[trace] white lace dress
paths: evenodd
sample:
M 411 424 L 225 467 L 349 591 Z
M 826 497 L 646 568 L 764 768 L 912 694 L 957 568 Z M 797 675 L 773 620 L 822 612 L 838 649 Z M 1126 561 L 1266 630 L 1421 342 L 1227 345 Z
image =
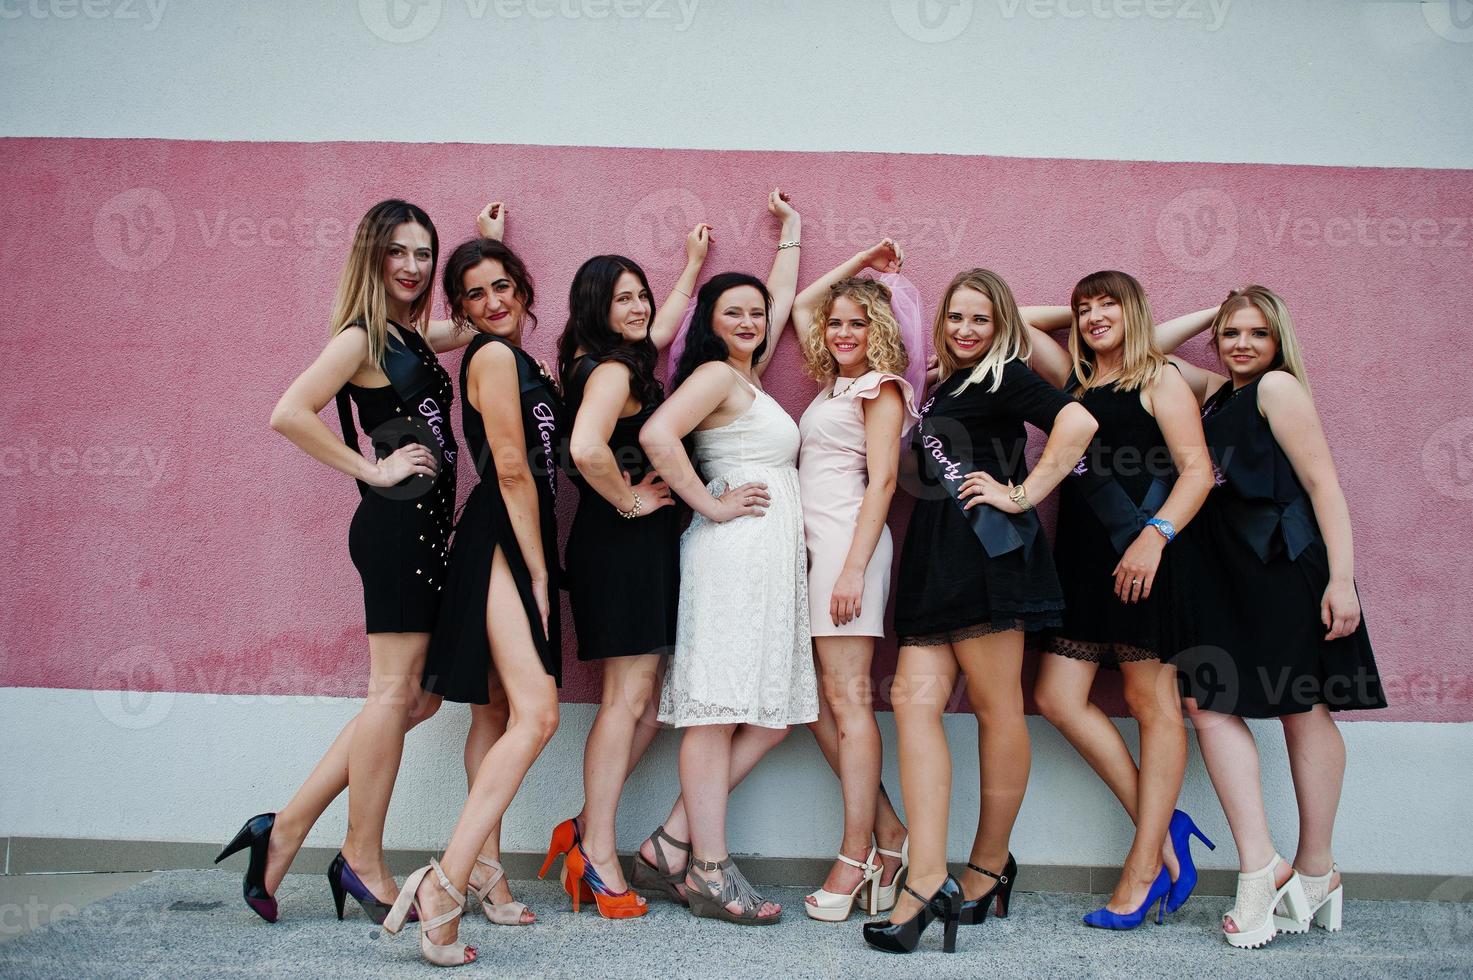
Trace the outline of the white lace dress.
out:
M 714 497 L 746 482 L 766 483 L 772 503 L 762 516 L 744 516 L 716 524 L 697 514 L 681 538 L 679 601 L 675 653 L 661 692 L 659 719 L 677 727 L 742 723 L 772 728 L 812 722 L 818 717 L 818 696 L 811 647 L 805 548 L 796 464 L 800 431 L 790 416 L 768 395 L 752 386 L 754 401 L 743 415 L 725 426 L 693 433 L 693 461 Z

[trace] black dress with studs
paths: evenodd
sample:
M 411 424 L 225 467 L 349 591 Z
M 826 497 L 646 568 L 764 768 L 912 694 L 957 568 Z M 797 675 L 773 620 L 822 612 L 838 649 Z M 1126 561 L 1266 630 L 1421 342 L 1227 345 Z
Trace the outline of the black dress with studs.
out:
M 504 339 L 479 333 L 468 346 L 460 367 L 461 392 L 465 391 L 470 364 L 480 351 L 493 344 L 504 344 L 516 358 L 525 451 L 538 494 L 541 544 L 548 571 L 549 623 L 544 633 L 528 569 L 510 521 L 481 414 L 466 399 L 462 408 L 462 429 L 480 480 L 469 494 L 455 527 L 443 605 L 429 645 L 422 683 L 425 690 L 458 702 L 484 704 L 489 701 L 488 673 L 492 665 L 487 627 L 487 604 L 493 556 L 501 550 L 514 580 L 535 646 L 545 671 L 559 684 L 561 680 L 561 645 L 557 523 L 555 510 L 557 446 L 564 433 L 564 409 L 556 388 L 529 354 Z
M 1193 633 L 1198 645 L 1179 654 L 1174 661 L 1186 692 L 1204 709 L 1253 719 L 1307 712 L 1322 702 L 1331 710 L 1383 708 L 1386 704 L 1364 618 L 1352 634 L 1327 642 L 1319 608 L 1330 577 L 1328 552 L 1308 495 L 1257 403 L 1260 378 L 1239 388 L 1225 383 L 1203 406 L 1203 426 L 1218 482 L 1193 525 L 1200 547 L 1183 553 L 1193 556 Z
M 362 579 L 367 633 L 432 631 L 438 617 L 455 503 L 457 447 L 449 420 L 454 396 L 450 378 L 427 343 L 416 331 L 394 324 L 399 334 L 389 331 L 383 368 L 391 383 L 377 388 L 346 384 L 336 397 L 346 444 L 359 448 L 348 403 L 357 407 L 359 423 L 379 460 L 410 443 L 423 444 L 439 457 L 436 476 L 415 475 L 392 487 L 372 487 L 360 482 L 361 499 L 349 529 L 349 553 Z

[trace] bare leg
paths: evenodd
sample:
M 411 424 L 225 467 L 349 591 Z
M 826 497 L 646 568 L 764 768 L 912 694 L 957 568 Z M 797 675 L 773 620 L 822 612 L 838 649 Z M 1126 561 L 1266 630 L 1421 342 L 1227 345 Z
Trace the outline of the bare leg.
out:
M 1344 780 L 1346 753 L 1343 740 L 1328 708 L 1321 703 L 1308 712 L 1281 716 L 1298 807 L 1300 829 L 1294 867 L 1307 875 L 1320 876 L 1330 872 L 1334 864 L 1332 845 L 1333 829 Z M 1328 887 L 1332 890 L 1338 885 L 1338 874 Z
M 348 766 L 349 750 L 359 717 L 356 713 L 343 727 L 323 756 L 286 806 L 277 812 L 269 844 L 265 884 L 268 894 L 273 894 L 290 867 L 311 829 L 327 808 L 348 786 Z M 421 692 L 409 716 L 408 727 L 412 728 L 435 714 L 443 700 L 439 697 Z
M 556 731 L 558 720 L 557 687 L 538 656 L 516 586 L 502 551 L 498 549 L 492 559 L 487 618 L 492 661 L 505 689 L 509 704 L 509 721 L 505 732 L 486 754 L 477 771 L 464 808 L 440 864 L 457 890 L 465 891 L 476 858 L 493 828 L 497 826 L 532 764 Z M 417 895 L 427 919 L 453 908 L 453 904 L 433 876 L 427 876 Z M 448 943 L 457 935 L 459 919 L 431 931 L 431 942 Z
M 892 698 L 899 738 L 899 757 L 902 792 L 910 828 L 910 867 L 908 885 L 923 896 L 933 894 L 947 877 L 947 833 L 952 771 L 950 754 L 941 718 L 957 678 L 957 660 L 951 645 L 901 647 Z M 922 904 L 904 891 L 900 892 L 890 922 L 906 922 L 918 912 Z
M 952 645 L 958 663 L 966 677 L 968 697 L 977 720 L 980 772 L 980 802 L 977 829 L 969 860 L 980 867 L 1000 873 L 1007 863 L 1011 833 L 1026 791 L 1031 765 L 1031 746 L 1024 712 L 1021 677 L 1025 636 L 1020 630 L 1008 630 L 959 641 Z M 995 881 L 967 868 L 960 880 L 967 899 L 979 897 L 991 889 Z
M 814 639 L 818 655 L 820 695 L 823 709 L 833 720 L 838 743 L 838 767 L 844 806 L 844 824 L 839 853 L 863 863 L 869 856 L 874 837 L 874 822 L 880 777 L 882 748 L 871 700 L 870 665 L 874 648 L 873 637 L 825 636 Z M 835 860 L 821 888 L 834 893 L 850 893 L 863 878 L 860 869 Z M 817 901 L 809 896 L 810 905 Z
M 615 818 L 621 792 L 634 758 L 632 750 L 639 732 L 640 722 L 653 700 L 658 654 L 611 658 L 604 662 L 602 700 L 586 744 L 583 767 L 585 794 L 582 833 L 583 848 L 598 875 L 612 892 L 624 892 L 627 888 L 616 852 Z
M 494 669 L 488 671 L 488 703 L 484 705 L 470 705 L 471 722 L 467 737 L 464 755 L 468 792 L 482 761 L 495 743 L 505 732 L 509 716 L 509 706 L 506 694 Z M 489 860 L 500 862 L 500 837 L 501 823 L 499 819 L 488 834 L 480 855 Z M 489 893 L 489 900 L 496 904 L 505 904 L 514 900 L 507 878 L 503 875 Z M 495 872 L 479 864 L 473 868 L 469 886 L 479 889 Z M 537 919 L 531 909 L 525 909 L 519 918 L 526 925 Z
M 1141 905 L 1162 867 L 1162 851 L 1184 776 L 1187 753 L 1187 743 L 1174 667 L 1154 660 L 1121 663 L 1126 704 L 1139 725 L 1141 746 L 1135 835 L 1119 880 L 1106 908 L 1119 913 L 1132 912 Z
M 1049 653 L 1042 656 L 1034 694 L 1041 712 L 1065 737 L 1107 785 L 1134 822 L 1137 817 L 1137 795 L 1139 772 L 1137 765 L 1118 729 L 1104 712 L 1088 698 L 1099 668 L 1097 664 Z M 1179 865 L 1168 838 L 1163 847 L 1161 856 L 1174 881 L 1179 873 Z
M 680 754 L 680 775 L 683 798 L 687 800 L 690 839 L 695 859 L 709 862 L 724 860 L 728 855 L 726 839 L 726 814 L 730 788 L 736 783 L 733 777 L 734 736 L 737 725 L 706 725 L 687 728 L 683 736 Z M 760 916 L 772 916 L 780 913 L 780 905 L 765 901 L 756 912 Z M 687 874 L 697 873 L 711 881 L 720 881 L 720 872 L 707 872 L 690 869 Z M 732 902 L 726 907 L 733 912 L 743 911 L 739 902 Z
M 1229 824 L 1239 854 L 1240 872 L 1249 873 L 1260 870 L 1272 860 L 1277 852 L 1270 835 L 1262 794 L 1259 760 L 1255 739 L 1243 719 L 1232 715 L 1200 710 L 1194 699 L 1188 698 L 1184 703 L 1194 726 L 1206 767 Z M 1293 872 L 1287 863 L 1280 861 L 1275 877 L 1276 885 L 1282 885 Z M 1236 924 L 1224 916 L 1225 931 L 1237 932 Z
M 743 724 L 738 726 L 731 740 L 731 749 L 728 791 L 740 784 L 766 754 L 786 737 L 789 729 L 772 729 Z M 683 792 L 675 801 L 664 825 L 667 833 L 677 840 L 690 841 L 691 836 Z M 661 842 L 660 846 L 672 872 L 684 870 L 688 858 L 687 854 Z M 656 865 L 654 845 L 647 839 L 641 846 L 640 852 L 652 865 Z
M 384 826 L 401 759 L 404 738 L 413 709 L 421 696 L 420 680 L 430 635 L 423 633 L 370 633 L 371 674 L 366 702 L 357 717 L 349 749 L 349 810 L 347 835 L 342 848 L 343 856 L 361 880 L 381 901 L 392 902 L 397 895 L 397 885 L 387 867 L 382 853 Z

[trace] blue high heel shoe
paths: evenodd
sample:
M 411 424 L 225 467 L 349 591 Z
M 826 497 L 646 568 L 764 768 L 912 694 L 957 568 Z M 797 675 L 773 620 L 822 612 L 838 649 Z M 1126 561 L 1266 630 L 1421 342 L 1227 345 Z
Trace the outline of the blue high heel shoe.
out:
M 1084 916 L 1082 921 L 1090 927 L 1120 930 L 1134 929 L 1143 923 L 1151 906 L 1159 901 L 1161 905 L 1157 912 L 1156 920 L 1158 925 L 1163 923 L 1165 899 L 1172 885 L 1168 869 L 1163 868 L 1161 872 L 1150 888 L 1144 902 L 1134 912 L 1122 914 L 1110 911 L 1106 906 Z
M 1215 850 L 1215 846 L 1195 824 L 1191 817 L 1181 810 L 1174 810 L 1169 826 L 1169 835 L 1180 866 L 1178 878 L 1171 886 L 1165 908 L 1167 915 L 1176 912 L 1190 897 L 1198 880 L 1198 872 L 1191 853 L 1191 839 L 1194 835 L 1211 850 Z

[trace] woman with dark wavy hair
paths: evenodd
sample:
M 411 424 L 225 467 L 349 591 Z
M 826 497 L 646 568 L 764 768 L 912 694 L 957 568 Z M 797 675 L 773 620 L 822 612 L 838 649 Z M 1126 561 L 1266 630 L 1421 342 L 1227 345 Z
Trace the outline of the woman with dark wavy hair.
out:
M 665 397 L 656 373 L 657 336 L 668 341 L 678 323 L 679 307 L 667 302 L 665 315 L 657 318 L 647 278 L 640 266 L 624 256 L 599 254 L 578 269 L 570 289 L 568 322 L 559 341 L 558 366 L 573 424 L 568 453 L 581 497 L 564 554 L 568 589 L 578 640 L 579 661 L 603 663 L 602 699 L 584 751 L 585 804 L 580 814 L 555 826 L 542 872 L 546 873 L 559 854 L 567 854 L 564 880 L 575 906 L 591 898 L 606 919 L 643 916 L 646 902 L 626 886 L 616 853 L 615 816 L 623 783 L 657 730 L 652 718 L 646 719 L 661 674 L 662 658 L 674 643 L 678 589 L 679 518 L 668 489 L 650 465 L 637 434 Z M 698 225 L 691 235 L 703 258 L 706 231 Z

